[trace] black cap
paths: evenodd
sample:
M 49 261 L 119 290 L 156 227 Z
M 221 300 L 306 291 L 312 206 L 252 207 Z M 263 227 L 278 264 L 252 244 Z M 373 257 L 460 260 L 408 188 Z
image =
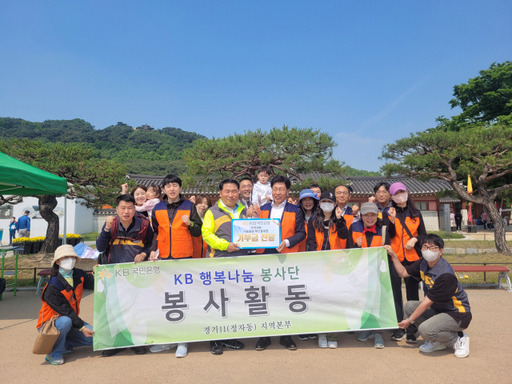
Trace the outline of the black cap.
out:
M 324 193 L 323 191 L 320 197 L 320 201 L 325 200 L 329 200 L 333 202 L 336 202 L 335 197 L 333 193 L 328 191 L 325 191 Z

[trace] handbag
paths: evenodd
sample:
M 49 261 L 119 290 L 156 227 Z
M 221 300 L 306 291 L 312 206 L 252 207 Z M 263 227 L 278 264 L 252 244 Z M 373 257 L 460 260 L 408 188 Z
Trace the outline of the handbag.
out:
M 52 351 L 55 344 L 60 334 L 60 332 L 55 325 L 55 320 L 59 317 L 56 315 L 49 320 L 44 323 L 41 327 L 36 338 L 33 349 L 33 354 L 48 354 Z

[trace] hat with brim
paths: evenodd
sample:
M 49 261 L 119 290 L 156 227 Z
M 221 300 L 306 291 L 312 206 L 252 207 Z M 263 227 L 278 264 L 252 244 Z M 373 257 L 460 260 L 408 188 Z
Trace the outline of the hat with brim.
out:
M 390 185 L 389 192 L 391 196 L 395 195 L 398 191 L 407 191 L 407 190 L 406 186 L 402 183 L 401 182 L 397 182 Z
M 361 215 L 364 215 L 369 213 L 378 214 L 379 212 L 378 208 L 376 204 L 371 202 L 366 202 L 361 205 L 361 210 L 360 208 Z
M 320 197 L 320 201 L 325 200 L 331 201 L 332 202 L 336 202 L 336 201 L 335 197 L 333 193 L 329 191 L 325 191 L 324 193 L 323 191 Z
M 315 192 L 310 189 L 306 189 L 301 191 L 299 197 L 299 201 L 303 199 L 304 198 L 308 197 L 312 198 L 316 200 L 320 200 L 319 199 Z
M 75 251 L 72 245 L 68 244 L 66 244 L 58 247 L 55 251 L 53 260 L 51 264 L 52 268 L 53 267 L 55 263 L 59 260 L 63 258 L 70 257 L 75 257 L 79 262 L 80 258 Z

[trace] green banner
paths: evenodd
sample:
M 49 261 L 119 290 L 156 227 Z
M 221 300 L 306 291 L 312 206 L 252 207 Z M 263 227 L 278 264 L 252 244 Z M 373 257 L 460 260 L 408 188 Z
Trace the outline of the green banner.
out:
M 194 259 L 102 265 L 95 268 L 94 318 L 94 350 L 140 345 L 258 337 L 262 336 L 338 332 L 366 329 L 388 329 L 397 327 L 397 323 L 389 274 L 388 258 L 384 248 L 357 249 L 224 258 Z

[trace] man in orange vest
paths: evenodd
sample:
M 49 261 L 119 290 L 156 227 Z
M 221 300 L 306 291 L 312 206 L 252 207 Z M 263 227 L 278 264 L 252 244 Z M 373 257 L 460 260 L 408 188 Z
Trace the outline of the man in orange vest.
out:
M 194 203 L 185 199 L 182 195 L 182 181 L 178 176 L 172 175 L 167 175 L 162 182 L 162 188 L 165 194 L 164 200 L 157 204 L 153 210 L 152 215 L 152 224 L 155 234 L 152 249 L 157 251 L 150 252 L 150 260 L 154 261 L 158 259 L 172 259 L 179 260 L 193 257 L 193 237 L 200 237 L 202 222 L 198 214 Z M 185 357 L 188 353 L 188 348 L 186 343 L 178 343 L 175 357 L 180 358 Z M 175 345 L 169 344 L 164 345 L 155 345 L 150 348 L 150 351 L 155 353 L 170 349 Z
M 283 176 L 278 175 L 273 177 L 271 181 L 272 195 L 272 202 L 266 204 L 261 207 L 260 218 L 265 218 L 280 219 L 281 232 L 282 240 L 277 249 L 268 249 L 263 252 L 271 254 L 278 253 L 288 253 L 299 252 L 299 243 L 303 241 L 306 237 L 306 233 L 303 212 L 298 206 L 287 202 L 288 195 L 290 190 L 291 183 L 289 179 Z M 280 336 L 280 344 L 290 350 L 296 350 L 297 347 L 291 336 Z M 260 351 L 266 349 L 271 343 L 270 337 L 261 337 L 256 344 L 256 350 Z

